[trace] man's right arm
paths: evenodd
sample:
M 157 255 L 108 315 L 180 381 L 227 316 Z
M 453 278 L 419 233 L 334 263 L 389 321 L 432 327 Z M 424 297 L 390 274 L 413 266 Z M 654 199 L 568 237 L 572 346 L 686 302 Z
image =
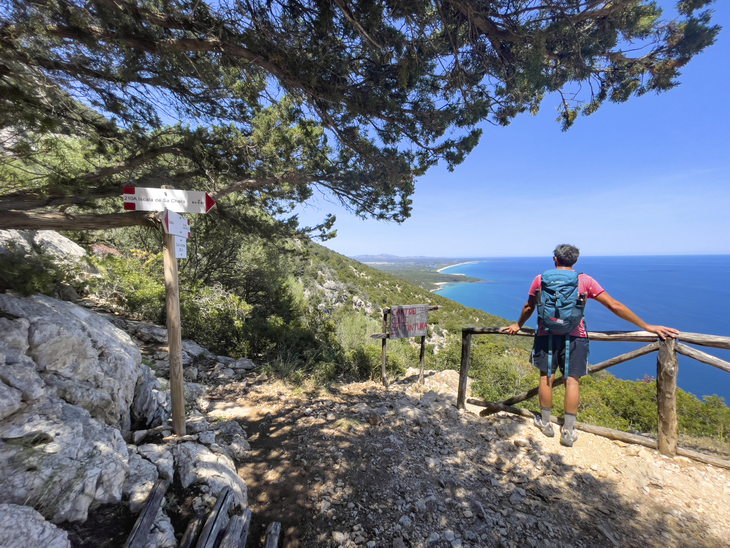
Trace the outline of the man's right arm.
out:
M 501 328 L 501 331 L 510 335 L 514 335 L 520 331 L 522 327 L 529 319 L 532 315 L 536 307 L 537 302 L 536 300 L 536 296 L 530 295 L 527 302 L 523 308 L 518 322 L 508 327 Z

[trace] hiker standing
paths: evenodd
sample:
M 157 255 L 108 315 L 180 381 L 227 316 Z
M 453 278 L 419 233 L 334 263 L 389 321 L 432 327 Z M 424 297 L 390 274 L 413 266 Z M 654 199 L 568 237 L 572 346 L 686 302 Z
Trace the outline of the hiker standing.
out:
M 557 247 L 554 252 L 555 268 L 537 276 L 530 287 L 528 301 L 524 306 L 518 322 L 501 330 L 514 336 L 538 308 L 538 328 L 533 349 L 532 362 L 540 371 L 539 399 L 541 408 L 541 416 L 535 416 L 535 425 L 548 437 L 555 436 L 550 420 L 552 405 L 552 389 L 555 372 L 559 367 L 566 379 L 565 406 L 565 420 L 561 432 L 560 444 L 571 447 L 577 438 L 574 426 L 579 404 L 579 378 L 587 374 L 587 363 L 589 344 L 583 314 L 587 299 L 593 299 L 605 306 L 616 315 L 642 329 L 656 334 L 663 340 L 667 337 L 674 337 L 679 333 L 676 329 L 647 324 L 627 307 L 614 299 L 590 276 L 575 272 L 572 267 L 578 261 L 579 251 L 576 247 L 564 244 Z

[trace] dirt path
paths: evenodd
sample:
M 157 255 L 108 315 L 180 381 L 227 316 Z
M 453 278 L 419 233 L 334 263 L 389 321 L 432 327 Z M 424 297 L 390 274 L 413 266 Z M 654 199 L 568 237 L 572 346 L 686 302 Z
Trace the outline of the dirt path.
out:
M 582 433 L 574 448 L 561 447 L 557 438 L 546 438 L 525 419 L 505 414 L 481 418 L 473 412 L 459 413 L 454 406 L 457 372 L 432 373 L 423 387 L 411 377 L 386 389 L 372 382 L 348 384 L 317 391 L 296 390 L 260 378 L 252 384 L 234 383 L 211 389 L 208 420 L 237 419 L 248 432 L 251 453 L 238 470 L 249 488 L 249 501 L 254 517 L 249 546 L 259 546 L 263 532 L 258 524 L 282 522 L 282 544 L 286 548 L 339 546 L 392 547 L 589 547 L 604 546 L 709 547 L 730 546 L 730 472 L 683 458 L 668 459 L 650 450 Z

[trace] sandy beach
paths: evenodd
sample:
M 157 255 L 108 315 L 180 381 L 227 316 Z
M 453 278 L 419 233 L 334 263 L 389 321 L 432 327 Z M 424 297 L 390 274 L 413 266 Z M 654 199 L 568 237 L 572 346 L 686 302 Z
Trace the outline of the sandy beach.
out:
M 450 268 L 467 264 L 473 264 L 471 263 L 481 262 L 479 261 L 466 261 L 468 262 L 464 262 L 451 265 L 438 269 L 437 268 L 437 272 L 441 273 L 444 270 Z

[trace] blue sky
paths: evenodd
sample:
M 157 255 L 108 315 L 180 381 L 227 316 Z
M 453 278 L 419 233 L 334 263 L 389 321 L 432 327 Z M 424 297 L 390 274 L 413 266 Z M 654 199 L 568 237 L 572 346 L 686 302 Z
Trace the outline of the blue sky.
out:
M 402 256 L 495 257 L 549 255 L 559 242 L 579 246 L 583 255 L 730 254 L 730 1 L 715 3 L 713 21 L 724 27 L 715 44 L 682 69 L 681 85 L 666 93 L 641 96 L 619 105 L 606 104 L 590 117 L 580 116 L 573 128 L 564 133 L 556 119 L 557 98 L 546 98 L 538 116 L 522 115 L 506 128 L 485 124 L 480 145 L 452 174 L 439 165 L 417 181 L 411 218 L 401 225 L 359 219 L 321 195 L 310 200 L 299 216 L 304 224 L 314 224 L 327 213 L 336 213 L 338 236 L 324 245 L 347 256 L 385 253 Z

